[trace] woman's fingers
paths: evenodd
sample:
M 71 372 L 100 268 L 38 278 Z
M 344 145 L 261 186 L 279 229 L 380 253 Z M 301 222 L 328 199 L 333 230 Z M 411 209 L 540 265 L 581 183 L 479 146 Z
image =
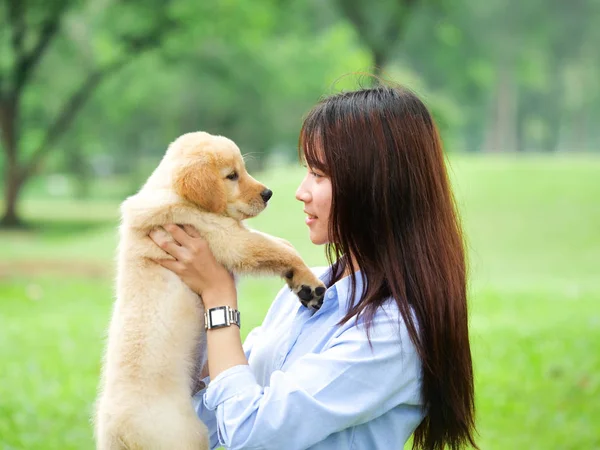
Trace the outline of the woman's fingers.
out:
M 184 231 L 190 236 L 194 238 L 200 238 L 202 237 L 195 227 L 191 225 L 184 224 L 183 227 Z
M 182 272 L 184 268 L 182 264 L 179 262 L 175 260 L 165 259 L 156 259 L 155 262 L 171 271 L 172 271 L 178 274 L 178 273 Z
M 185 232 L 180 226 L 173 224 L 168 224 L 163 227 L 168 233 L 170 233 L 174 240 L 179 244 L 183 246 L 187 246 L 191 243 L 192 237 Z
M 183 228 L 177 225 L 171 224 L 163 226 L 164 230 L 159 228 L 151 231 L 149 234 L 150 238 L 161 248 L 179 261 L 186 263 L 191 262 L 195 255 L 199 255 L 207 250 L 208 246 L 206 242 L 200 235 L 192 225 L 184 225 Z
M 150 239 L 154 241 L 159 247 L 169 254 L 179 260 L 178 256 L 181 256 L 181 251 L 182 249 L 178 243 L 171 240 L 168 234 L 164 230 L 158 229 L 150 231 L 149 235 Z

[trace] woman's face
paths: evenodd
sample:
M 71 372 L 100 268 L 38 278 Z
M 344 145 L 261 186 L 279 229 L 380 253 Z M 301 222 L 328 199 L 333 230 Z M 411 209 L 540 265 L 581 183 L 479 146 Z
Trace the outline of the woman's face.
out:
M 329 242 L 328 231 L 329 216 L 330 212 L 332 195 L 332 188 L 330 179 L 324 175 L 321 171 L 307 167 L 307 173 L 296 192 L 296 199 L 304 203 L 304 211 L 307 215 L 305 222 L 309 228 L 309 235 L 310 239 L 314 244 L 321 245 Z

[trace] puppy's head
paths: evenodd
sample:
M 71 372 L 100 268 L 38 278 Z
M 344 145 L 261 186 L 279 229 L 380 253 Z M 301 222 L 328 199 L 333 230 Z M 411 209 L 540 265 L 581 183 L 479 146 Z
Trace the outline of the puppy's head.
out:
M 239 149 L 231 140 L 221 136 L 215 136 L 202 132 L 184 134 L 171 144 L 167 153 L 175 169 L 174 188 L 179 195 L 207 211 L 231 217 L 238 220 L 256 216 L 265 208 L 272 192 L 248 174 Z

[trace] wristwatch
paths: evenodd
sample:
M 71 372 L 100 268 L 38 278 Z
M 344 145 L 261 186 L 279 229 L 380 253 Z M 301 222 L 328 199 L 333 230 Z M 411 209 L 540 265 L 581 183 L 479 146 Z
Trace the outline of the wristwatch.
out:
M 208 330 L 226 327 L 234 324 L 241 328 L 240 321 L 240 313 L 239 311 L 228 306 L 221 306 L 219 307 L 211 308 L 206 311 L 204 315 L 205 319 L 205 329 Z

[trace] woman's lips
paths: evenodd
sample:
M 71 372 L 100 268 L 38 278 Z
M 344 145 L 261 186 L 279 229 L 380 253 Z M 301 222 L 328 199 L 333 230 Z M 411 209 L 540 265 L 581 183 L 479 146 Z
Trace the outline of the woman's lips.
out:
M 317 216 L 312 215 L 304 211 L 307 216 L 305 220 L 305 223 L 310 226 L 312 224 L 318 219 Z

